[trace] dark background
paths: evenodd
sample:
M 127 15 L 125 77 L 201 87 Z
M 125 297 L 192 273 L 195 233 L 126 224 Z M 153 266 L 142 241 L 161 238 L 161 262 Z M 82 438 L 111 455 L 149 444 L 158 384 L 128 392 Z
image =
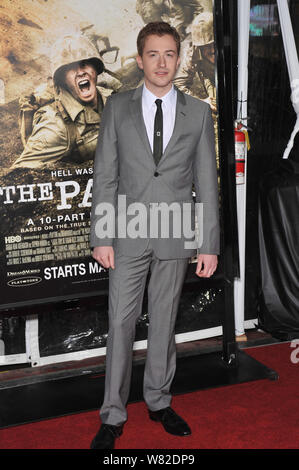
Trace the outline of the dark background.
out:
M 271 178 L 271 173 L 279 171 L 283 154 L 289 140 L 296 119 L 296 115 L 290 100 L 291 91 L 283 43 L 280 27 L 277 34 L 261 36 L 250 36 L 249 45 L 248 78 L 248 122 L 251 148 L 248 154 L 247 175 L 246 269 L 245 318 L 256 318 L 260 311 L 260 288 L 261 284 L 259 254 L 258 233 L 258 201 L 260 185 L 264 185 L 268 178 Z M 289 5 L 291 18 L 298 52 L 299 32 L 299 0 L 290 0 Z M 276 1 L 258 0 L 251 0 L 251 9 L 256 5 L 277 5 Z M 298 159 L 298 153 L 294 147 L 289 159 Z

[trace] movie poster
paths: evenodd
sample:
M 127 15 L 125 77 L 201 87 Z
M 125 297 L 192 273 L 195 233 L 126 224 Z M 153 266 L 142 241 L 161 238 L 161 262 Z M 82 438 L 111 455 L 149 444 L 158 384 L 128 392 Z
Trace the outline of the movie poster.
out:
M 0 196 L 1 220 L 0 231 L 1 309 L 49 301 L 97 294 L 107 287 L 108 272 L 92 259 L 89 244 L 90 212 L 92 193 L 93 163 L 102 110 L 108 96 L 142 84 L 142 74 L 135 63 L 137 34 L 144 24 L 156 20 L 168 21 L 177 28 L 182 38 L 182 51 L 181 64 L 175 82 L 180 89 L 208 102 L 211 107 L 215 121 L 215 137 L 217 132 L 213 15 L 213 0 L 84 0 L 1 0 L 0 36 L 1 46 L 0 71 Z M 89 73 L 73 75 L 71 65 L 82 61 L 89 65 Z

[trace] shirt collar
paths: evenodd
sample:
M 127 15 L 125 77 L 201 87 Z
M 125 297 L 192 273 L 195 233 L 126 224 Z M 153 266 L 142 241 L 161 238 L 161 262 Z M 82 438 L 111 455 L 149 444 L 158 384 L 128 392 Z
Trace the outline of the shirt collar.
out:
M 143 101 L 147 109 L 150 110 L 153 105 L 158 97 L 156 96 L 150 91 L 147 88 L 144 83 L 143 89 L 143 93 L 142 95 Z M 164 106 L 169 106 L 173 104 L 175 104 L 176 92 L 174 85 L 173 84 L 169 92 L 161 98 L 158 98 L 162 100 Z

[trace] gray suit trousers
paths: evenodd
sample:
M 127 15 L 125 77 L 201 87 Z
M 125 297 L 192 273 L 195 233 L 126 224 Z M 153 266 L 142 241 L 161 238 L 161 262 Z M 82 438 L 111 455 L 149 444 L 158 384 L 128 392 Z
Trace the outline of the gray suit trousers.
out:
M 155 411 L 169 406 L 171 401 L 170 387 L 175 373 L 176 365 L 175 323 L 182 289 L 189 258 L 165 260 L 157 259 L 150 245 L 139 257 L 129 257 L 115 252 L 115 269 L 109 271 L 109 329 L 107 341 L 105 390 L 104 401 L 100 411 L 102 423 L 114 425 L 122 425 L 127 419 L 126 405 L 129 396 L 132 368 L 133 345 L 135 337 L 135 328 L 137 320 L 141 313 L 144 292 L 148 273 L 151 273 L 148 288 L 148 310 L 149 320 L 147 354 L 144 377 L 144 399 L 149 409 Z

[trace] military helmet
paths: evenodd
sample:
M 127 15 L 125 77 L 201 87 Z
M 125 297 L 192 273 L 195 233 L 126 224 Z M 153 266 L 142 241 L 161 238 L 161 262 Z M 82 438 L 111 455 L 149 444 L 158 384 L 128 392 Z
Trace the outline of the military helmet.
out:
M 192 42 L 194 46 L 202 46 L 210 44 L 214 42 L 213 19 L 213 14 L 210 12 L 203 12 L 195 17 L 192 23 L 191 28 Z
M 85 60 L 89 60 L 95 67 L 98 75 L 104 71 L 104 65 L 94 45 L 85 37 L 81 35 L 76 36 L 66 36 L 56 42 L 52 48 L 51 55 L 51 61 L 52 75 L 55 83 L 57 80 L 57 76 L 63 69 L 67 65 Z

